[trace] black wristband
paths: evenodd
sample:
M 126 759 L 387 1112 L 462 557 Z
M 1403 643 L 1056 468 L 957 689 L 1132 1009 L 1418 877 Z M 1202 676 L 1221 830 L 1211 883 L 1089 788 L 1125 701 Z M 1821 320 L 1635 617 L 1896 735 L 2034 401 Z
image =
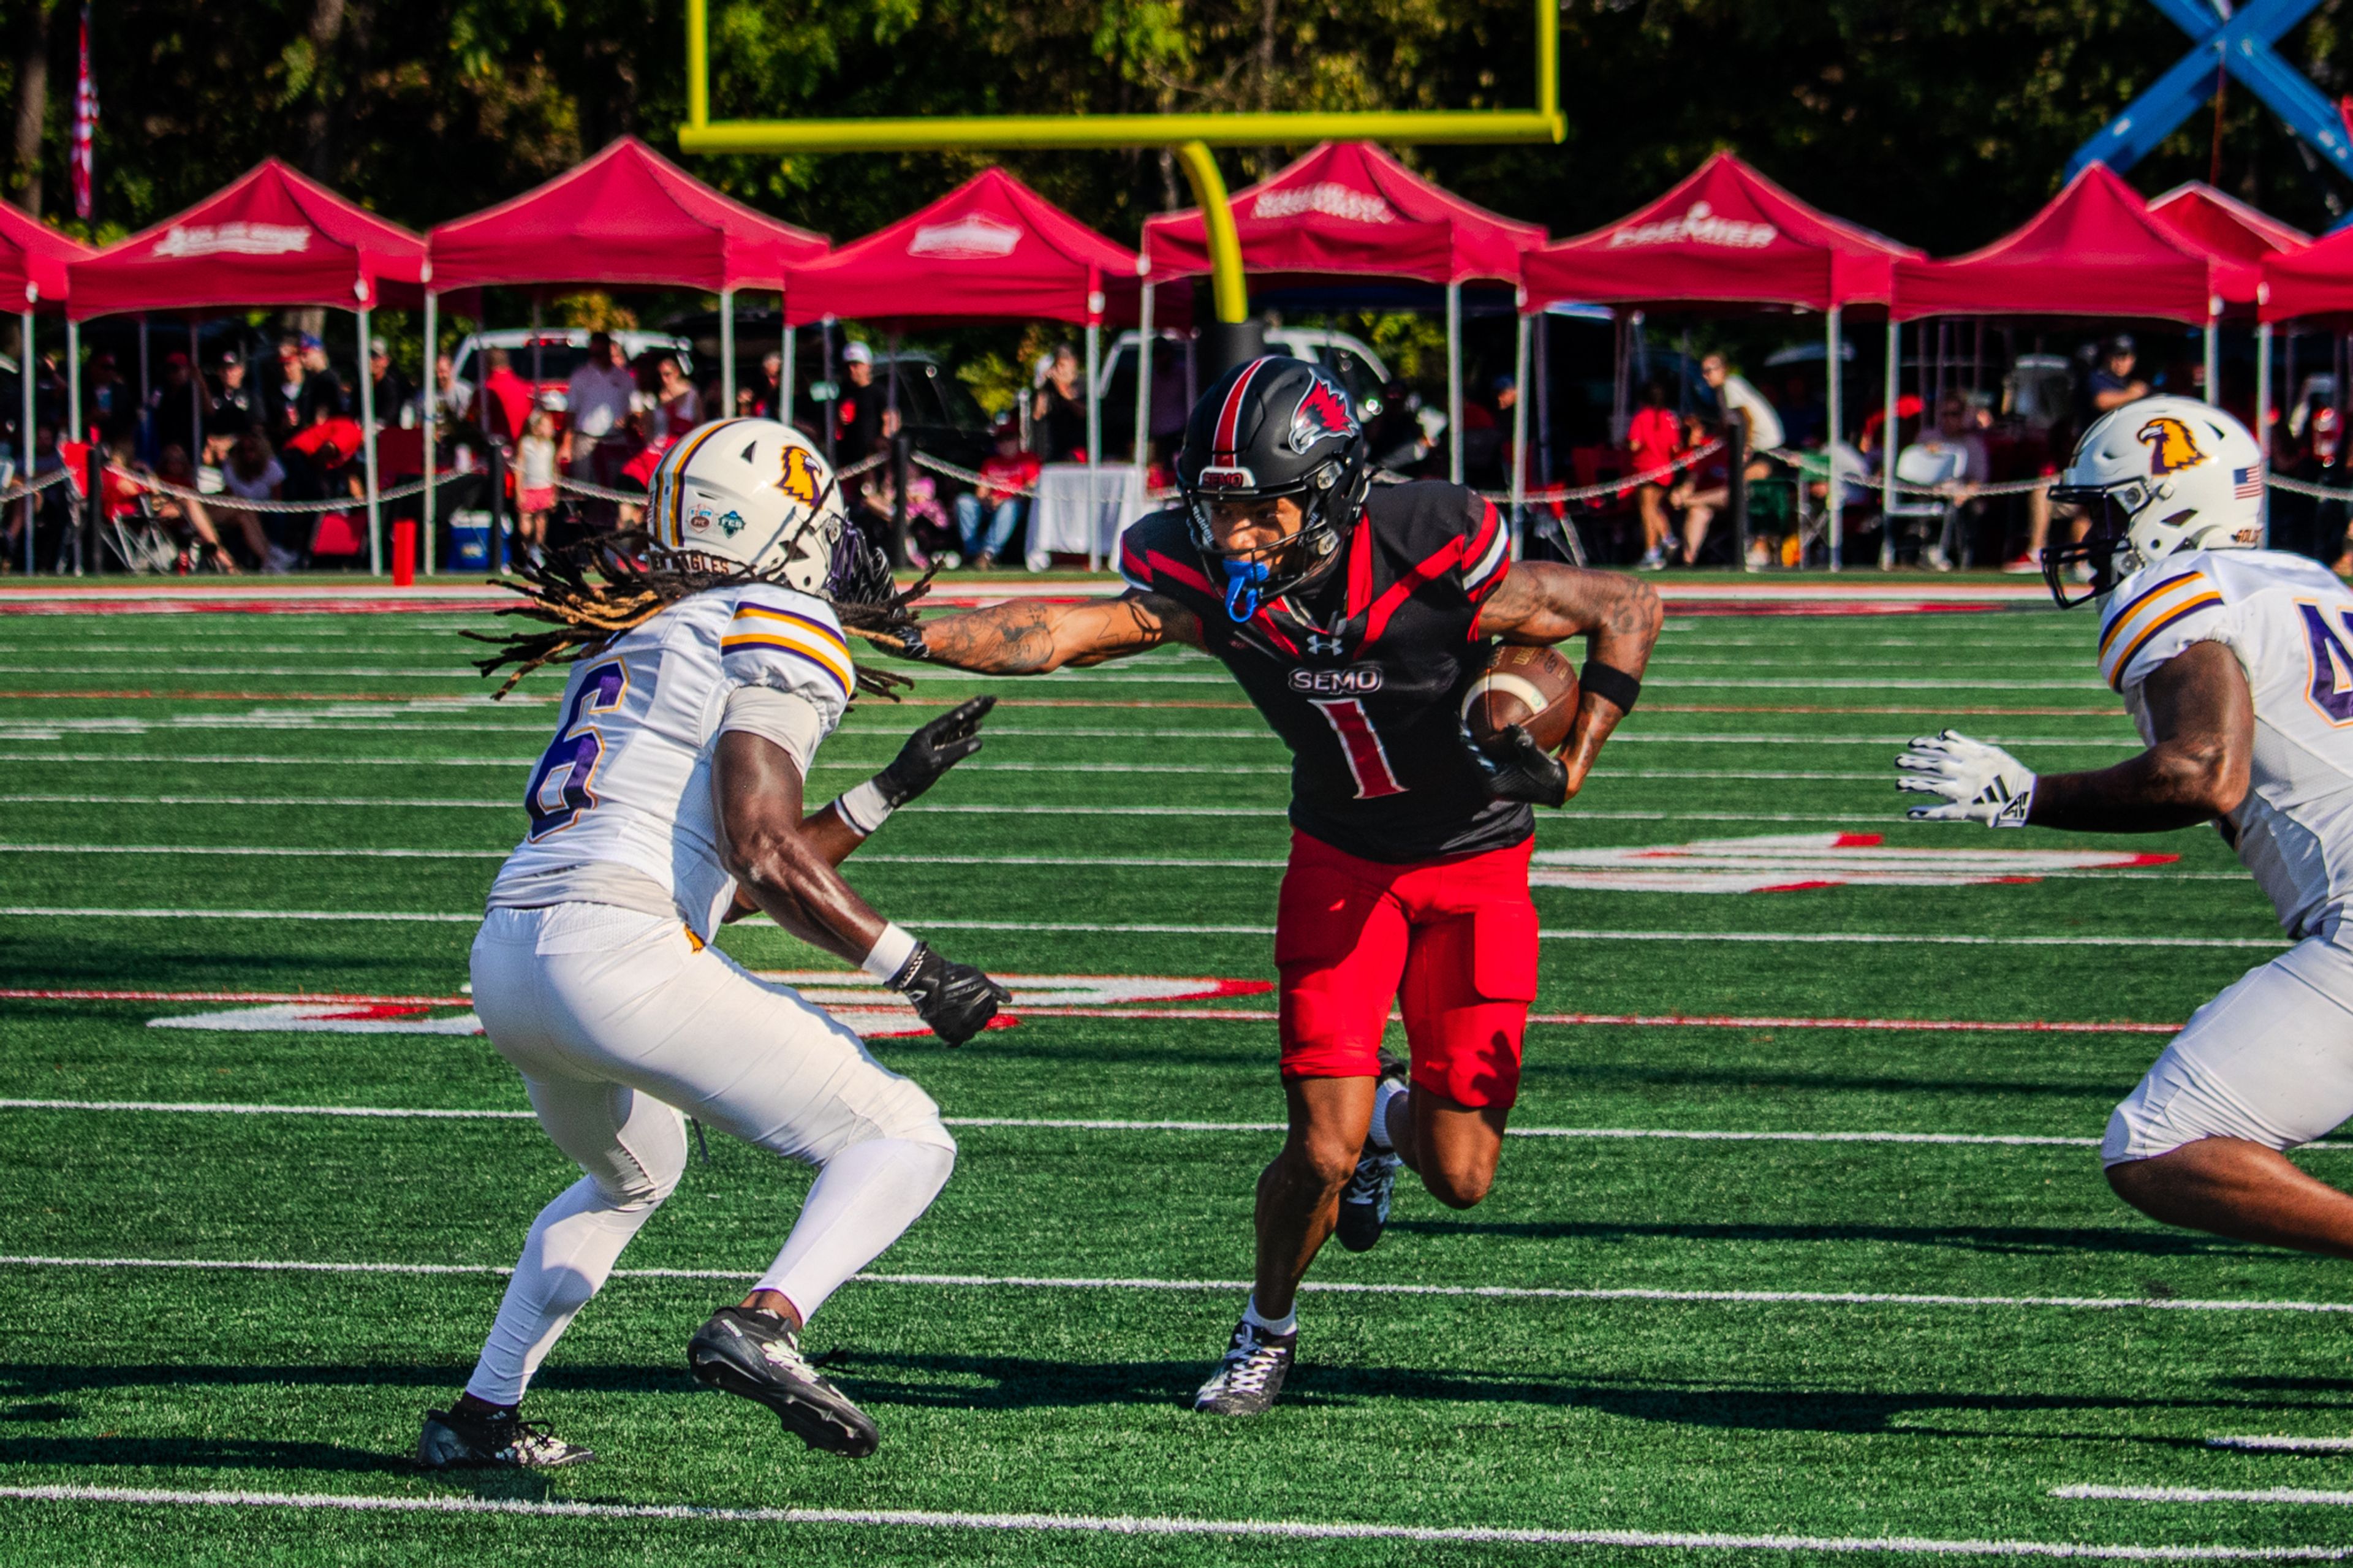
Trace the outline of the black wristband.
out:
M 1589 658 L 1580 672 L 1580 689 L 1612 703 L 1625 712 L 1630 712 L 1639 696 L 1641 682 L 1637 678 L 1615 668 Z

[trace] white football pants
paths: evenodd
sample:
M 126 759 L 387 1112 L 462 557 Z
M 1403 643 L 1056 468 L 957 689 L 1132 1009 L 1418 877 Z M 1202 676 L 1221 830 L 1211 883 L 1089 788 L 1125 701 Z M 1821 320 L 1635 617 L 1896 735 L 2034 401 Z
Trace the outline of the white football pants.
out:
M 685 1115 L 771 1152 L 818 1166 L 821 1172 L 785 1246 L 757 1288 L 781 1291 L 806 1318 L 916 1220 L 947 1181 L 956 1147 L 922 1089 L 875 1062 L 857 1035 L 787 988 L 758 980 L 723 954 L 697 942 L 679 921 L 601 905 L 575 903 L 543 909 L 489 910 L 471 952 L 473 1002 L 495 1048 L 521 1072 L 543 1129 L 585 1173 L 534 1221 L 468 1392 L 494 1404 L 515 1405 L 553 1343 L 607 1278 L 628 1242 L 675 1187 L 687 1162 Z
M 2252 971 L 2198 1010 L 2111 1119 L 2101 1149 L 2105 1165 L 2152 1158 L 2205 1137 L 2232 1137 L 2283 1150 L 2317 1140 L 2353 1116 L 2353 951 L 2325 937 L 2314 937 Z

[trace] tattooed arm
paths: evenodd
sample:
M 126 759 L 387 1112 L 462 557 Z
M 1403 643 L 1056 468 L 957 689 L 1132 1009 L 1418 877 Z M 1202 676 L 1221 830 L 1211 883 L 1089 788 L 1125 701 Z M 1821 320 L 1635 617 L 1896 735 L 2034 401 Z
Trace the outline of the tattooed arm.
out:
M 1578 569 L 1548 563 L 1521 562 L 1514 566 L 1480 611 L 1475 630 L 1514 644 L 1551 645 L 1580 635 L 1586 637 L 1588 660 L 1640 679 L 1661 629 L 1663 609 L 1651 585 L 1629 575 Z M 1559 756 L 1568 772 L 1567 795 L 1577 794 L 1603 743 L 1624 715 L 1618 704 L 1588 689 L 1580 693 L 1578 709 Z
M 1042 674 L 1065 666 L 1088 666 L 1147 650 L 1169 641 L 1201 647 L 1200 625 L 1193 613 L 1170 599 L 1144 591 L 1131 591 L 1116 600 L 1059 605 L 1017 600 L 923 624 L 908 640 L 909 656 L 967 670 L 997 674 Z

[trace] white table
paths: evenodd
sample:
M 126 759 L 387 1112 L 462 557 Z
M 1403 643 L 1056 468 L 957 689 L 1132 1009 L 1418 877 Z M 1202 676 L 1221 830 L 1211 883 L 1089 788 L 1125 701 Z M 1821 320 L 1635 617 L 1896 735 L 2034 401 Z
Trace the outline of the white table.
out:
M 1053 464 L 1041 468 L 1028 525 L 1026 563 L 1031 570 L 1044 570 L 1052 552 L 1087 553 L 1092 566 L 1115 553 L 1119 537 L 1128 526 L 1157 509 L 1148 498 L 1143 474 L 1131 466 L 1101 467 L 1081 464 Z

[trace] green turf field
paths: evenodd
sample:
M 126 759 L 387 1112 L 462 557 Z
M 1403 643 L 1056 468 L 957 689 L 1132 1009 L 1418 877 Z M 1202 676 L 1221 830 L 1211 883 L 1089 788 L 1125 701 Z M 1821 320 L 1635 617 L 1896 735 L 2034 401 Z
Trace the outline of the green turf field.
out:
M 407 1463 L 420 1413 L 462 1382 L 532 1215 L 574 1174 L 527 1119 L 518 1082 L 479 1035 L 252 1027 L 277 995 L 455 998 L 484 888 L 523 822 L 519 794 L 553 722 L 554 675 L 488 706 L 450 616 L 0 616 L 0 1132 L 9 1180 L 0 1242 L 0 1562 L 597 1562 L 1435 1563 L 1808 1555 L 1839 1547 L 2353 1549 L 2353 1456 L 2216 1449 L 2213 1436 L 2353 1436 L 2353 1278 L 2344 1266 L 2162 1230 L 2111 1197 L 2091 1146 L 2162 1033 L 1904 1028 L 1887 1021 L 2171 1023 L 2281 944 L 2268 907 L 2210 832 L 2130 842 L 1904 825 L 1889 763 L 1904 738 L 1951 722 L 2054 770 L 2116 761 L 2132 731 L 2092 667 L 2089 612 L 1671 619 L 1637 713 L 1580 800 L 1539 824 L 1540 852 L 1873 833 L 1898 850 L 2153 850 L 2178 861 L 2009 882 L 1732 893 L 1542 887 L 1543 997 L 1535 1027 L 1514 1138 L 1491 1200 L 1455 1214 L 1408 1185 L 1378 1250 L 1320 1259 L 1286 1403 L 1255 1424 L 1217 1423 L 1185 1408 L 1240 1307 L 1252 1186 L 1281 1111 L 1265 995 L 1039 1012 L 955 1053 L 927 1038 L 877 1041 L 959 1121 L 960 1169 L 930 1216 L 815 1321 L 809 1342 L 884 1428 L 882 1453 L 863 1464 L 807 1453 L 747 1405 L 698 1391 L 683 1371 L 686 1335 L 774 1254 L 807 1182 L 801 1172 L 717 1140 L 546 1365 L 530 1409 L 602 1457 L 549 1478 L 427 1478 Z M 1267 979 L 1286 785 L 1282 752 L 1207 658 L 1168 655 L 1020 684 L 925 673 L 913 709 L 864 702 L 819 760 L 820 792 L 854 784 L 943 700 L 1002 689 L 987 752 L 893 822 L 848 869 L 877 906 L 956 955 L 1015 974 Z M 832 967 L 755 923 L 723 939 L 755 968 Z M 2321 1500 L 2059 1496 L 2077 1487 L 2321 1495 Z M 456 1112 L 434 1117 L 290 1114 L 268 1106 Z M 303 1507 L 191 1503 L 217 1492 L 280 1494 Z M 2353 1152 L 2317 1148 L 2310 1169 L 2353 1179 Z

